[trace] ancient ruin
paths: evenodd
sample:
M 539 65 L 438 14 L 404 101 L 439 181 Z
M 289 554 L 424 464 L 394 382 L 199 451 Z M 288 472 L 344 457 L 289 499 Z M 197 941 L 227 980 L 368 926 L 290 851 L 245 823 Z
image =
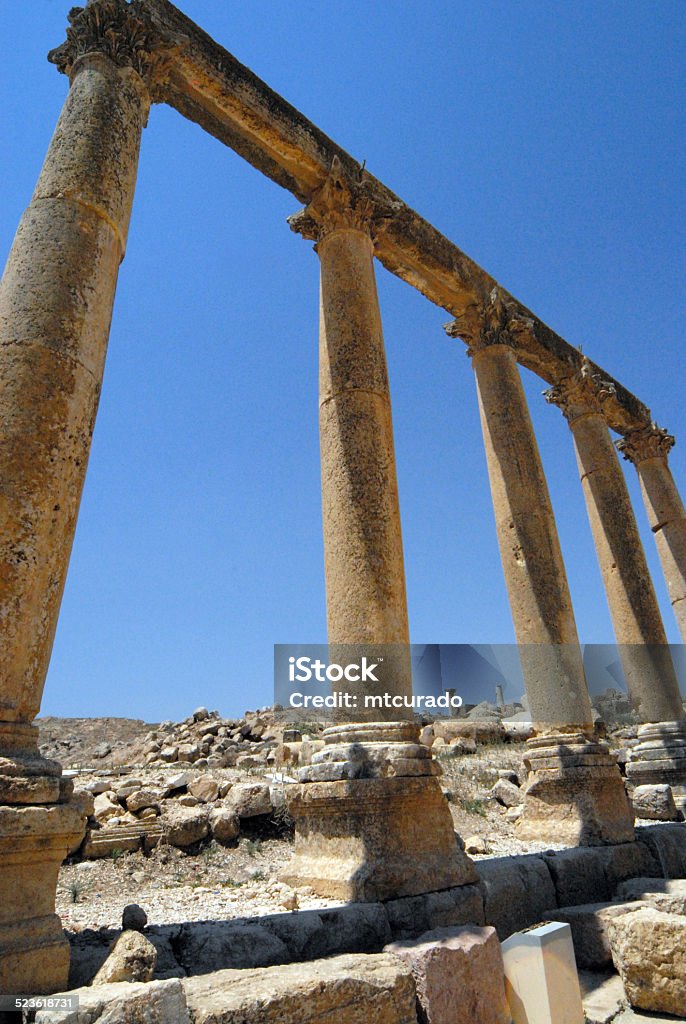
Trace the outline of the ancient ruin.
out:
M 293 231 L 314 242 L 321 269 L 320 420 L 328 637 L 330 644 L 391 644 L 398 650 L 384 682 L 394 694 L 411 694 L 407 606 L 389 388 L 373 258 L 450 314 L 447 334 L 466 343 L 474 370 L 499 544 L 535 732 L 527 747 L 528 784 L 519 833 L 539 840 L 597 847 L 610 865 L 613 849 L 636 851 L 632 811 L 616 760 L 596 734 L 570 594 L 550 499 L 518 367 L 537 372 L 569 422 L 608 602 L 634 706 L 644 726 L 629 777 L 636 783 L 669 782 L 681 798 L 686 780 L 686 725 L 674 669 L 615 446 L 636 465 L 677 619 L 686 627 L 686 515 L 666 461 L 674 440 L 618 381 L 564 341 L 455 246 L 166 0 L 95 0 L 70 12 L 66 41 L 49 55 L 71 86 L 29 207 L 21 220 L 0 287 L 0 393 L 6 434 L 0 455 L 0 612 L 3 640 L 0 656 L 0 992 L 55 992 L 67 984 L 69 949 L 53 907 L 57 870 L 67 853 L 80 844 L 88 809 L 56 763 L 39 755 L 33 720 L 39 711 L 84 481 L 100 390 L 118 268 L 125 253 L 141 138 L 153 103 L 167 103 L 231 148 L 304 205 L 289 221 Z M 408 711 L 408 720 L 340 722 L 324 731 L 324 744 L 287 797 L 297 827 L 295 857 L 283 877 L 343 900 L 382 905 L 381 915 L 410 913 L 388 902 L 440 894 L 457 906 L 478 880 L 474 866 L 457 842 L 431 754 Z M 375 962 L 381 985 L 413 1010 L 407 973 L 381 950 L 398 932 L 384 924 Z M 531 924 L 550 906 L 565 906 L 559 884 L 533 912 Z M 486 949 L 492 934 L 466 912 L 477 931 L 467 942 Z

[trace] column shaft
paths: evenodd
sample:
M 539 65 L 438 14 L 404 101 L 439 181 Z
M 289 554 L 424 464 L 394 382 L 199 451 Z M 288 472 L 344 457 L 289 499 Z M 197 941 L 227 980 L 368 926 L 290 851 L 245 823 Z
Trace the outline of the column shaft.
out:
M 100 53 L 80 58 L 73 71 L 71 86 L 30 205 L 21 220 L 0 287 L 0 400 L 4 436 L 0 454 L 0 626 L 4 640 L 0 648 L 0 720 L 28 722 L 36 715 L 40 705 L 72 543 L 100 390 L 118 268 L 123 255 L 133 195 L 140 140 L 150 101 L 142 79 L 132 68 L 119 68 Z
M 337 230 L 322 239 L 318 247 L 321 265 L 320 373 L 320 433 L 328 630 L 331 643 L 407 644 L 409 639 L 402 543 L 389 388 L 370 237 L 360 230 Z
M 624 673 L 635 710 L 642 722 L 675 721 L 684 717 L 678 685 L 655 592 L 653 587 L 625 481 L 604 417 L 598 411 L 590 411 L 570 420 L 584 496 Z
M 513 348 L 506 344 L 492 344 L 473 350 L 472 359 L 477 382 L 481 419 L 500 551 L 516 635 L 521 654 L 530 712 L 538 725 L 576 725 L 586 729 L 592 727 L 592 717 L 569 590 L 547 485 Z
M 633 462 L 637 470 L 651 530 L 655 536 L 656 544 L 672 605 L 682 637 L 686 642 L 686 511 L 668 464 L 668 454 L 676 439 L 665 430 L 652 423 L 640 430 L 632 431 L 616 444 L 625 458 Z

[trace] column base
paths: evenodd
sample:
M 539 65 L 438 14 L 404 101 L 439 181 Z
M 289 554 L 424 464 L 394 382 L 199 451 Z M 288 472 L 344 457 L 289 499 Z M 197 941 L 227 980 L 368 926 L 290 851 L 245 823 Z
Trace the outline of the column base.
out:
M 581 732 L 552 734 L 535 737 L 527 742 L 528 750 L 524 760 L 529 772 L 525 793 L 524 811 L 516 827 L 516 834 L 520 839 L 580 846 L 609 845 L 631 842 L 634 838 L 633 815 L 619 767 L 607 746 Z
M 0 806 L 0 994 L 47 994 L 65 989 L 68 981 L 69 961 L 69 944 L 63 933 L 60 920 L 54 912 L 58 870 L 67 853 L 77 845 L 84 832 L 85 822 L 81 806 L 74 802 L 47 806 Z
M 452 888 L 478 880 L 474 866 L 456 842 L 450 810 L 435 776 L 438 770 L 428 748 L 418 743 L 419 727 L 410 721 L 337 725 L 324 730 L 325 748 L 314 756 L 312 765 L 300 770 L 301 785 L 286 788 L 287 806 L 296 824 L 295 855 L 280 876 L 287 884 L 310 886 L 318 895 L 350 901 L 372 902 Z
M 457 844 L 449 808 L 437 780 L 432 777 L 397 777 L 309 783 L 287 787 L 287 807 L 296 824 L 295 855 L 279 877 L 292 886 L 310 886 L 317 895 L 348 901 L 373 902 L 446 889 L 478 881 L 473 863 Z
M 638 744 L 631 752 L 631 760 L 627 763 L 626 772 L 627 779 L 633 786 L 663 784 L 670 785 L 677 805 L 683 812 L 686 807 L 686 720 L 672 722 L 648 723 L 640 726 L 638 730 Z
M 31 723 L 0 722 L 0 804 L 39 804 L 54 803 L 62 798 L 61 779 L 62 769 L 59 762 L 42 757 L 38 749 L 38 728 Z

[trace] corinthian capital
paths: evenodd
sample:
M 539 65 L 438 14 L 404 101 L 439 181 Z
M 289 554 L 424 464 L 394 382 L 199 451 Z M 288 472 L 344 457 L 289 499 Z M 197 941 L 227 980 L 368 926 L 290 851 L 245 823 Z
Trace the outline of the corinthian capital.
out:
M 175 43 L 153 27 L 140 0 L 93 0 L 85 7 L 73 7 L 68 14 L 67 40 L 58 47 L 49 52 L 48 60 L 57 66 L 60 72 L 70 75 L 78 58 L 94 53 L 100 53 L 106 56 L 118 67 L 131 67 L 141 76 L 150 88 L 158 79 L 164 60 Z
M 598 373 L 593 371 L 593 367 L 587 357 L 583 357 L 580 367 L 575 373 L 560 379 L 557 384 L 543 392 L 546 402 L 560 406 L 567 420 L 571 421 L 590 412 L 602 412 L 602 404 L 610 397 L 616 394 L 616 386 L 611 382 L 606 380 Z
M 624 437 L 615 442 L 617 448 L 626 459 L 637 465 L 646 459 L 660 457 L 666 460 L 671 449 L 676 442 L 676 438 L 653 421 L 643 427 L 626 433 Z
M 455 338 L 459 337 L 468 344 L 467 354 L 470 355 L 486 347 L 496 345 L 505 345 L 516 348 L 518 335 L 533 331 L 534 322 L 516 313 L 514 303 L 507 301 L 501 289 L 496 287 L 492 291 L 487 301 L 480 305 L 471 305 L 453 321 L 443 326 L 449 336 Z
M 350 173 L 343 166 L 338 156 L 334 156 L 325 184 L 319 188 L 305 208 L 287 219 L 290 229 L 307 239 L 319 241 L 336 230 L 349 229 L 364 231 L 373 237 L 377 229 L 389 215 L 389 211 L 381 210 L 373 199 L 363 169 Z

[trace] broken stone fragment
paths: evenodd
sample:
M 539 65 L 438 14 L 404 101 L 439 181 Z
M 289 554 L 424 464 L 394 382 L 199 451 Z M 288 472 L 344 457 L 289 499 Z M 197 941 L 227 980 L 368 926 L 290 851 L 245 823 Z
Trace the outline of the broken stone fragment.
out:
M 635 787 L 631 796 L 631 801 L 636 817 L 653 820 L 670 821 L 682 820 L 683 816 L 676 806 L 670 784 L 646 784 Z
M 505 995 L 504 972 L 499 943 L 494 927 L 464 926 L 466 927 L 441 928 L 425 933 L 415 940 L 405 940 L 385 946 L 385 951 L 397 956 L 412 970 L 419 1004 L 427 1024 L 511 1024 Z
M 93 980 L 93 986 L 116 982 L 149 982 L 152 978 L 157 960 L 157 951 L 154 945 L 138 931 L 124 931 L 116 941 L 109 955 Z
M 510 781 L 501 778 L 495 784 L 490 791 L 490 795 L 496 799 L 499 803 L 508 808 L 522 804 L 523 795 L 521 789 Z
M 247 818 L 272 813 L 272 807 L 269 786 L 263 783 L 244 783 L 233 786 L 226 800 L 227 806 L 238 818 Z
M 662 912 L 651 908 L 637 910 L 609 921 L 607 925 L 613 961 L 621 977 L 628 1000 L 635 1008 L 670 1014 L 681 1017 L 686 1016 L 686 917 Z

